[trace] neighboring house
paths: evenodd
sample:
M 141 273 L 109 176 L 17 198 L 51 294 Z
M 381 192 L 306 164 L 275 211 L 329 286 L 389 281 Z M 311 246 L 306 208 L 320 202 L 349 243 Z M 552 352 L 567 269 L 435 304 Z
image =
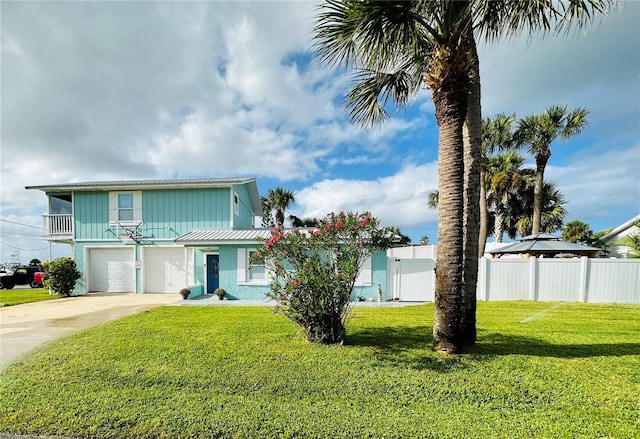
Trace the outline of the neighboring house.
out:
M 640 213 L 638 215 L 622 224 L 601 237 L 600 239 L 608 245 L 610 257 L 623 258 L 627 258 L 632 248 L 624 246 L 618 245 L 615 243 L 626 236 L 640 233 L 640 228 L 635 224 L 640 222 Z
M 25 187 L 44 191 L 49 200 L 49 208 L 43 223 L 43 238 L 52 242 L 71 244 L 73 257 L 83 275 L 76 287 L 76 294 L 92 292 L 178 293 L 181 288 L 189 287 L 193 297 L 203 294 L 212 294 L 216 288 L 225 288 L 230 299 L 263 299 L 269 288 L 269 279 L 264 267 L 249 267 L 248 257 L 260 244 L 258 240 L 269 235 L 269 229 L 255 228 L 255 217 L 263 213 L 255 178 L 212 178 L 208 179 L 159 180 L 74 183 Z M 360 273 L 353 296 L 377 297 L 377 285 L 386 286 L 387 259 L 383 251 L 366 262 Z

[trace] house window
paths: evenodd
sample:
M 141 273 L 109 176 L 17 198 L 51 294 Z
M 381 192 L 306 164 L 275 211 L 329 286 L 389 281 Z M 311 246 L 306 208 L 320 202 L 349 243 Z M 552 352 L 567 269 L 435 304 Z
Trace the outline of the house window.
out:
M 364 262 L 361 268 L 355 281 L 355 286 L 372 286 L 372 260 L 369 256 Z
M 233 192 L 233 207 L 234 213 L 235 215 L 239 215 L 239 198 L 236 192 Z
M 268 280 L 267 269 L 263 264 L 257 265 L 255 264 L 251 265 L 249 259 L 251 254 L 257 250 L 253 249 L 240 248 L 238 251 L 238 256 L 237 260 L 238 264 L 237 276 L 239 285 L 240 284 L 268 285 Z
M 112 224 L 118 223 L 125 224 L 134 224 L 142 222 L 142 195 L 141 191 L 134 191 L 132 192 L 113 192 L 109 193 L 109 222 Z
M 129 222 L 134 220 L 133 195 L 132 193 L 120 193 L 117 197 L 117 215 L 118 221 L 123 222 Z

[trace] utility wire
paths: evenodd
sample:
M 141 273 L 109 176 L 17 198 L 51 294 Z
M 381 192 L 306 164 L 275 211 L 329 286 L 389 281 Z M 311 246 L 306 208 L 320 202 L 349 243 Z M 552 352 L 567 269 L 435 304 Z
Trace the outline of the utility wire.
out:
M 38 251 L 45 250 L 49 247 L 40 248 L 36 249 L 25 249 L 13 246 L 2 241 L 0 241 L 0 244 L 7 246 L 7 247 L 22 251 Z
M 1 221 L 14 224 L 37 229 L 41 229 L 41 227 L 37 226 L 30 225 L 12 221 L 0 218 L 0 222 Z

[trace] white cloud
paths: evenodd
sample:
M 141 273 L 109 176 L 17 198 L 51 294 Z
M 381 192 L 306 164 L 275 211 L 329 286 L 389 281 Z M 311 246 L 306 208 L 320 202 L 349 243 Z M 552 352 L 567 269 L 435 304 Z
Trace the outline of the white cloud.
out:
M 437 221 L 437 212 L 426 206 L 428 194 L 437 189 L 437 163 L 419 165 L 408 163 L 395 175 L 365 180 L 332 179 L 319 181 L 308 187 L 296 192 L 296 199 L 300 212 L 299 217 L 323 217 L 327 212 L 348 211 L 369 211 L 387 226 L 409 227 Z

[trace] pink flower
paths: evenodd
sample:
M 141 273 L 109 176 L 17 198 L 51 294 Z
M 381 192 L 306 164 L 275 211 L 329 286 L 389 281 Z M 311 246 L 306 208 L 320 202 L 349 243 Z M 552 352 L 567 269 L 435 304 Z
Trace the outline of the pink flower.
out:
M 316 229 L 316 230 L 313 231 L 313 235 L 316 236 L 318 236 L 320 233 L 320 231 Z
M 367 222 L 366 221 L 362 221 L 361 223 L 360 221 L 360 225 L 361 227 L 365 227 L 367 224 Z
M 296 279 L 292 278 L 291 281 L 294 285 L 298 286 L 301 285 L 301 282 Z
M 338 221 L 340 222 L 336 223 L 336 227 L 340 229 L 343 227 L 343 223 L 342 221 Z

